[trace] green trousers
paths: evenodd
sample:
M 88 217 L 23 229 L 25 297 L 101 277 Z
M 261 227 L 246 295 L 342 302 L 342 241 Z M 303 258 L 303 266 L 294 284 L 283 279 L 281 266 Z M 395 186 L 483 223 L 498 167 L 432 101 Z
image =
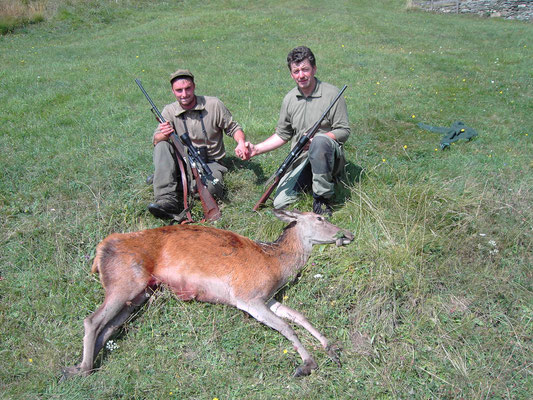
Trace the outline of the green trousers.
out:
M 345 162 L 344 151 L 338 142 L 325 135 L 318 135 L 313 138 L 307 154 L 295 168 L 289 171 L 281 180 L 275 195 L 273 207 L 277 209 L 283 208 L 296 201 L 298 194 L 311 188 L 314 194 L 328 199 L 334 196 L 336 181 L 341 177 L 344 170 Z
M 178 194 L 181 190 L 181 180 L 179 167 L 176 161 L 176 156 L 174 147 L 168 142 L 163 141 L 156 144 L 153 154 L 154 171 L 153 188 L 155 201 L 169 202 L 168 201 L 174 202 L 178 200 Z M 226 167 L 217 162 L 209 162 L 208 165 L 212 171 L 214 178 L 218 179 L 218 183 L 214 185 L 212 182 L 208 182 L 208 189 L 210 193 L 218 197 L 223 196 L 223 174 L 228 171 Z M 195 182 L 190 175 L 187 179 L 189 186 L 189 190 L 195 191 Z

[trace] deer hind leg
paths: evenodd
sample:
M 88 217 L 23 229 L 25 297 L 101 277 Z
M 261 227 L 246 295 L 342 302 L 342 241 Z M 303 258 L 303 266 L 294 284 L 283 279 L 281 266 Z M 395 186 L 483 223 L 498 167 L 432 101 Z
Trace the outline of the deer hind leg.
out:
M 249 314 L 260 322 L 279 332 L 291 342 L 299 354 L 303 361 L 303 365 L 298 366 L 294 374 L 295 377 L 306 376 L 310 374 L 312 370 L 316 369 L 318 365 L 300 341 L 292 328 L 287 323 L 268 308 L 263 301 L 259 301 L 249 302 L 238 307 Z
M 330 345 L 329 340 L 312 325 L 303 314 L 273 299 L 266 303 L 268 307 L 278 316 L 289 320 L 301 326 L 313 335 L 321 344 L 331 359 L 339 366 L 341 366 L 339 358 L 334 347 Z
M 94 313 L 87 317 L 84 321 L 85 332 L 83 342 L 83 357 L 80 364 L 63 370 L 63 379 L 76 375 L 81 375 L 86 376 L 90 374 L 93 368 L 94 359 L 112 333 L 128 318 L 136 307 L 141 304 L 141 300 L 146 297 L 146 285 L 135 289 L 130 288 L 126 291 L 121 290 L 111 291 L 107 293 L 103 304 Z
M 132 301 L 127 303 L 117 315 L 110 321 L 109 321 L 98 335 L 95 342 L 95 346 L 93 354 L 93 358 L 94 360 L 105 344 L 117 329 L 131 316 L 133 312 L 145 303 L 153 293 L 152 288 L 147 288 Z

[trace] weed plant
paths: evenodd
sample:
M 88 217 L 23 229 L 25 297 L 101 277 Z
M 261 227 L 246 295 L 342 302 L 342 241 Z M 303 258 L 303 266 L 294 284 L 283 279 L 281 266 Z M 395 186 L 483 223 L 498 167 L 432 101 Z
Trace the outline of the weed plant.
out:
M 44 22 L 0 37 L 1 220 L 0 285 L 0 397 L 7 399 L 349 399 L 453 399 L 528 399 L 532 397 L 532 185 L 533 85 L 532 24 L 456 15 L 435 15 L 405 9 L 403 1 L 308 1 L 303 3 L 238 1 L 102 1 L 56 3 L 57 10 Z M 152 172 L 151 135 L 156 123 L 133 79 L 139 78 L 159 106 L 173 101 L 166 77 L 174 70 L 185 66 L 195 72 L 198 93 L 221 97 L 254 144 L 273 133 L 283 95 L 294 86 L 284 61 L 288 50 L 303 43 L 317 54 L 318 77 L 339 87 L 345 84 L 352 134 L 346 146 L 348 173 L 338 190 L 332 222 L 355 232 L 356 239 L 349 247 L 318 246 L 300 277 L 277 294 L 286 304 L 303 312 L 315 326 L 341 347 L 342 368 L 337 367 L 305 331 L 295 328 L 318 361 L 320 369 L 305 379 L 290 378 L 300 359 L 284 337 L 235 309 L 220 305 L 180 302 L 164 289 L 128 322 L 97 359 L 96 373 L 58 383 L 62 368 L 77 363 L 81 354 L 84 318 L 98 307 L 104 296 L 98 277 L 89 273 L 95 245 L 108 234 L 162 226 L 145 210 L 153 195 L 144 178 Z M 269 213 L 269 206 L 257 213 L 250 211 L 264 189 L 263 185 L 288 153 L 287 147 L 243 163 L 233 156 L 234 141 L 227 139 L 230 170 L 227 176 L 228 197 L 223 206 L 223 217 L 213 225 L 262 241 L 275 240 L 284 226 Z M 458 141 L 445 151 L 439 149 L 440 135 L 419 129 L 417 122 L 449 127 L 457 119 L 476 129 L 479 135 L 470 142 Z M 313 199 L 304 195 L 294 207 L 309 211 Z M 202 214 L 199 203 L 192 210 L 197 219 Z

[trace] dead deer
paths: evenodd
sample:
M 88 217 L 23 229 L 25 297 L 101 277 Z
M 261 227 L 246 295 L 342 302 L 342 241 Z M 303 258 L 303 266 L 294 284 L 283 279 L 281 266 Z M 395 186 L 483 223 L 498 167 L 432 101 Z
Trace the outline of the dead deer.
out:
M 75 375 L 87 375 L 92 372 L 94 359 L 116 329 L 122 325 L 137 307 L 143 304 L 151 295 L 155 286 L 163 283 L 170 288 L 179 299 L 231 305 L 246 312 L 262 323 L 278 331 L 290 340 L 304 362 L 295 371 L 295 376 L 306 376 L 319 366 L 300 341 L 291 327 L 282 318 L 286 319 L 302 326 L 316 338 L 335 362 L 340 365 L 337 357 L 326 338 L 300 313 L 276 301 L 273 297 L 276 292 L 298 273 L 307 262 L 314 244 L 335 243 L 339 246 L 348 244 L 355 238 L 350 232 L 339 228 L 318 214 L 274 210 L 275 215 L 288 224 L 277 241 L 270 243 L 256 242 L 232 232 L 205 226 L 191 225 L 180 225 L 168 226 L 131 233 L 111 234 L 97 246 L 92 272 L 99 272 L 101 282 L 105 290 L 105 301 L 96 311 L 84 320 L 83 358 L 80 364 L 63 370 L 63 379 Z

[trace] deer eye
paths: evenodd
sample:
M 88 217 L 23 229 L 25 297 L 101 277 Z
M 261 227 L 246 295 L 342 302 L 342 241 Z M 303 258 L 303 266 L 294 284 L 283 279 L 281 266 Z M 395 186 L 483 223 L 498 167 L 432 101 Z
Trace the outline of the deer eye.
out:
M 317 216 L 317 220 L 321 222 L 325 219 L 324 218 L 319 216 L 318 218 Z

